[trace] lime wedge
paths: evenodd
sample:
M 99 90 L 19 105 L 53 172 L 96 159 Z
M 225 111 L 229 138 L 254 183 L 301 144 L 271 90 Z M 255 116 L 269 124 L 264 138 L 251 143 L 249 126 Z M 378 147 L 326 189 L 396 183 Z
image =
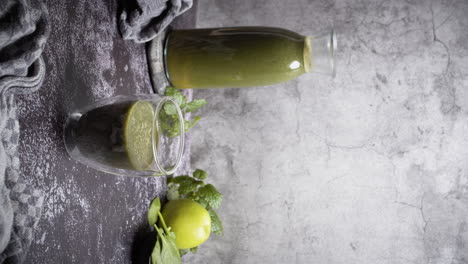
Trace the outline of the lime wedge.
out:
M 124 139 L 125 147 L 131 166 L 136 170 L 140 170 L 140 171 L 148 169 L 151 165 L 153 161 L 152 135 L 152 128 L 153 116 L 154 114 L 152 104 L 146 101 L 137 101 L 130 106 L 124 122 Z

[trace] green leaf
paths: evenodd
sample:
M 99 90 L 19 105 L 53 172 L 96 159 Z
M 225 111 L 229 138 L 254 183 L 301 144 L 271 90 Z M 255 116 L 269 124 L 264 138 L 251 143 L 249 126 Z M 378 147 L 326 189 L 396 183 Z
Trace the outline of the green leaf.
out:
M 189 183 L 180 185 L 178 190 L 180 194 L 180 195 L 184 195 L 197 190 L 197 188 L 203 184 L 204 183 L 200 181 L 196 181 L 191 184 Z
M 186 105 L 185 108 L 185 112 L 192 112 L 200 108 L 206 104 L 207 103 L 205 99 L 195 99 L 197 100 L 193 100 Z
M 194 192 L 190 192 L 186 194 L 185 197 L 187 199 L 194 200 L 192 201 L 197 201 L 197 197 L 198 197 L 196 193 Z
M 177 115 L 177 109 L 175 105 L 171 103 L 166 103 L 164 106 L 164 110 L 167 115 Z
M 171 185 L 172 184 L 177 184 L 179 185 L 178 189 L 178 193 L 182 196 L 191 192 L 196 191 L 199 186 L 203 185 L 203 182 L 195 179 L 191 177 L 184 175 L 182 176 L 175 177 L 170 180 Z
M 182 257 L 183 256 L 190 252 L 190 250 L 188 249 L 179 249 L 179 253 Z
M 161 255 L 161 246 L 160 239 L 157 237 L 154 249 L 153 250 L 151 256 L 151 263 L 154 264 L 165 264 L 162 262 Z
M 198 247 L 193 247 L 195 248 L 185 249 L 179 249 L 179 252 L 181 256 L 183 256 L 189 253 L 196 253 L 198 249 Z
M 158 238 L 160 241 L 160 257 L 155 256 L 154 259 L 158 260 L 159 257 L 162 264 L 181 264 L 181 258 L 178 250 L 175 243 L 175 239 L 176 237 L 174 232 L 170 232 L 167 228 L 163 227 L 163 229 L 159 228 L 155 224 L 154 226 L 158 234 Z M 164 221 L 160 213 L 159 215 L 161 220 L 164 225 Z M 152 255 L 157 253 L 153 251 Z M 154 264 L 159 264 L 158 262 Z M 152 258 L 153 260 L 153 255 Z
M 183 131 L 180 131 L 179 124 L 176 107 L 172 104 L 166 104 L 164 107 L 164 111 L 161 112 L 161 126 L 163 131 L 167 136 L 171 137 L 175 137 L 181 135 Z M 206 104 L 206 100 L 202 99 L 197 99 L 187 103 L 187 98 L 177 89 L 168 85 L 165 92 L 165 95 L 170 97 L 178 104 L 181 109 L 183 113 L 193 112 L 201 107 Z M 197 116 L 192 120 L 184 120 L 184 133 L 188 132 L 201 118 Z
M 185 120 L 184 121 L 184 127 L 185 133 L 189 131 L 189 129 L 191 129 L 200 119 L 200 117 L 199 116 L 195 116 L 194 119 L 189 121 Z
M 189 251 L 192 253 L 197 253 L 198 249 L 198 247 L 192 247 L 194 248 L 190 248 Z
M 178 176 L 168 179 L 168 183 L 179 184 L 183 183 L 187 181 L 190 181 L 191 179 L 191 177 L 187 175 L 181 175 L 179 176 Z
M 166 237 L 166 242 L 167 242 L 165 250 L 162 255 L 162 259 L 167 261 L 163 263 L 172 263 L 177 264 L 181 263 L 181 259 L 179 251 L 176 245 L 176 236 L 174 232 L 169 232 Z
M 185 107 L 186 101 L 186 97 L 177 89 L 173 87 L 169 86 L 167 88 L 166 86 L 165 96 L 170 96 L 181 108 Z
M 221 193 L 217 191 L 217 190 L 213 185 L 209 184 L 203 186 L 198 189 L 199 196 L 205 200 L 211 208 L 216 209 L 221 205 L 223 197 Z
M 165 90 L 165 96 L 172 96 L 177 93 L 179 93 L 181 92 L 177 89 L 171 86 L 167 86 Z
M 170 137 L 170 136 L 178 133 L 179 132 L 180 132 L 178 119 L 174 121 L 170 115 L 169 115 L 164 111 L 163 110 L 160 114 L 160 121 L 159 123 L 161 127 L 163 134 L 164 134 Z M 165 105 L 168 106 L 170 105 Z
M 179 121 L 178 119 L 170 129 L 168 134 L 166 135 L 170 137 L 175 137 L 180 136 L 180 128 Z
M 193 177 L 201 180 L 205 180 L 207 176 L 207 172 L 204 171 L 200 169 L 196 169 L 193 173 Z
M 223 227 L 222 223 L 217 214 L 213 209 L 211 209 L 208 211 L 211 218 L 211 232 L 216 234 L 217 235 L 223 235 Z
M 209 204 L 205 198 L 204 200 L 204 197 L 197 196 L 195 199 L 192 199 L 200 204 L 200 205 L 206 209 L 210 209 L 208 208 L 209 206 Z
M 193 178 L 187 175 L 178 176 L 168 179 L 168 185 L 169 189 L 168 194 L 168 200 L 177 197 L 177 199 L 183 198 L 192 200 L 199 203 L 203 207 L 208 210 L 211 221 L 211 232 L 217 235 L 223 235 L 223 226 L 219 217 L 215 211 L 221 204 L 224 196 L 211 184 L 206 184 L 202 181 L 207 178 L 207 172 L 197 168 L 192 174 Z M 171 242 L 168 235 L 172 233 L 166 226 L 161 213 L 159 213 L 160 224 L 164 229 L 166 234 L 167 243 Z M 178 250 L 179 257 L 188 253 L 189 252 L 196 253 L 198 248 L 193 248 L 186 250 Z M 175 233 L 172 238 L 175 246 Z
M 161 124 L 162 131 L 169 137 L 175 137 L 181 135 L 180 127 L 180 123 L 178 119 L 176 118 L 175 118 L 171 120 L 167 119 L 161 119 L 160 125 Z M 187 132 L 194 125 L 193 123 L 192 125 L 190 121 L 183 120 L 184 124 L 184 131 Z
M 152 226 L 156 223 L 158 218 L 158 214 L 161 208 L 161 204 L 159 198 L 157 197 L 155 197 L 150 204 L 150 206 L 148 212 L 148 222 L 150 226 Z
M 166 197 L 169 200 L 176 200 L 181 198 L 178 190 L 178 186 L 177 184 L 169 183 L 168 186 L 168 191 Z

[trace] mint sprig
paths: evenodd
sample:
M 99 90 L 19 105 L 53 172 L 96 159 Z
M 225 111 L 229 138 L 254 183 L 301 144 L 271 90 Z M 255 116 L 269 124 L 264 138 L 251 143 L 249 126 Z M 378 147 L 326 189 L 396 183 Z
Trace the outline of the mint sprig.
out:
M 170 231 L 166 224 L 160 211 L 161 207 L 160 199 L 157 197 L 150 203 L 150 208 L 148 212 L 148 223 L 156 229 L 157 235 L 156 242 L 151 255 L 151 264 L 181 264 L 181 256 L 179 251 L 176 245 L 176 236 L 174 232 Z M 159 218 L 160 228 L 156 223 Z
M 211 184 L 207 184 L 203 181 L 207 178 L 207 172 L 197 169 L 193 172 L 192 176 L 184 175 L 174 177 L 168 180 L 168 184 L 169 188 L 167 197 L 169 200 L 186 199 L 190 199 L 202 205 L 209 212 L 211 219 L 211 231 L 217 235 L 223 235 L 223 225 L 215 210 L 219 208 L 223 199 L 223 195 Z
M 193 173 L 193 177 L 200 180 L 205 180 L 207 176 L 207 172 L 204 171 L 199 169 L 196 169 Z
M 207 209 L 218 209 L 221 204 L 222 200 L 223 197 L 221 193 L 217 191 L 217 189 L 211 184 L 207 184 L 198 188 L 198 198 L 200 203 L 202 202 L 207 204 L 208 205 L 204 207 Z
M 197 100 L 193 100 L 187 104 L 186 104 L 184 108 L 185 112 L 192 112 L 196 110 L 197 110 L 203 106 L 207 103 L 205 99 L 195 99 Z
M 176 107 L 172 104 L 167 104 L 163 106 L 163 110 L 160 115 L 162 129 L 165 134 L 170 137 L 175 137 L 181 135 L 180 127 Z M 183 113 L 188 113 L 193 112 L 201 108 L 207 103 L 205 99 L 197 99 L 187 103 L 187 98 L 177 89 L 168 85 L 164 95 L 172 98 L 177 104 L 180 108 Z M 187 133 L 200 119 L 200 116 L 196 116 L 191 120 L 184 120 L 184 129 L 183 133 Z
M 216 212 L 212 209 L 208 210 L 209 213 L 211 218 L 211 232 L 216 234 L 220 236 L 223 235 L 223 228 L 222 223 L 219 217 Z
M 223 199 L 223 195 L 211 184 L 204 183 L 207 177 L 207 172 L 200 169 L 196 169 L 191 176 L 187 175 L 181 175 L 168 179 L 168 191 L 166 196 L 168 200 L 189 199 L 198 203 L 204 207 L 209 213 L 211 220 L 211 232 L 217 235 L 223 235 L 223 226 L 221 221 L 215 210 L 219 208 Z M 161 213 L 161 202 L 157 196 L 151 203 L 148 212 L 148 222 L 150 226 L 154 226 L 157 233 L 157 239 L 151 256 L 152 264 L 158 264 L 162 263 L 167 264 L 179 264 L 182 256 L 190 252 L 197 253 L 198 247 L 178 250 L 175 244 L 176 237 L 175 233 L 170 231 L 167 227 Z

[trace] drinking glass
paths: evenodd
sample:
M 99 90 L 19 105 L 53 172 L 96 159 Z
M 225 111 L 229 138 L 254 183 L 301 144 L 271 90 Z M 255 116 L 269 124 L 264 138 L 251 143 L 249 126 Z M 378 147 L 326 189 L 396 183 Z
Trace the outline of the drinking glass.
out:
M 155 176 L 172 174 L 180 164 L 184 149 L 184 124 L 182 112 L 177 103 L 169 97 L 164 97 L 154 94 L 146 95 L 118 96 L 108 98 L 70 113 L 66 121 L 64 132 L 65 147 L 70 157 L 86 165 L 101 171 L 113 174 L 127 176 Z

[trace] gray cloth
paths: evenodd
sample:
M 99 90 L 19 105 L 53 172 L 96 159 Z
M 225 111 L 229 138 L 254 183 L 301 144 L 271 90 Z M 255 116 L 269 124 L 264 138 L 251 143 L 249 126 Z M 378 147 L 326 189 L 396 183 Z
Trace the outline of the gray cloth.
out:
M 17 109 L 14 99 L 15 94 L 24 94 L 34 92 L 41 86 L 45 72 L 45 64 L 41 55 L 49 33 L 46 7 L 41 5 L 34 9 L 27 0 L 0 0 L 0 134 L 1 138 L 0 149 L 0 263 L 20 263 L 24 261 L 27 250 L 33 238 L 33 232 L 40 217 L 44 196 L 43 192 L 24 182 L 24 175 L 20 175 L 20 166 L 18 154 L 19 126 L 17 115 Z
M 123 38 L 127 40 L 133 40 L 138 43 L 146 42 L 151 40 L 164 30 L 173 20 L 174 18 L 183 13 L 191 7 L 194 1 L 190 0 L 133 0 L 134 2 L 123 10 L 120 16 L 119 27 Z

